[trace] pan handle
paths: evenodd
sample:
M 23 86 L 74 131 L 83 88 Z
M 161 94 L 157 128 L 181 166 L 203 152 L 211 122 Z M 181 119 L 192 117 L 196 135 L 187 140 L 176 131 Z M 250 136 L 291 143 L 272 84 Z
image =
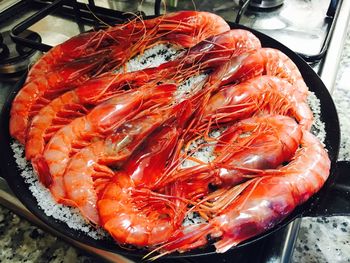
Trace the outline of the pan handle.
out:
M 350 161 L 338 161 L 336 164 L 335 175 L 335 179 L 333 183 L 329 186 L 326 192 L 319 197 L 320 198 L 315 206 L 311 209 L 303 213 L 303 217 L 335 216 L 346 215 L 350 215 Z

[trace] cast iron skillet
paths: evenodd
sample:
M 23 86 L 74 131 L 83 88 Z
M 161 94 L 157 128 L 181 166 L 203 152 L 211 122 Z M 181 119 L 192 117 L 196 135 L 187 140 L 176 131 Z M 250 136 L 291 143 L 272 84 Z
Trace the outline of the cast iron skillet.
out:
M 300 216 L 338 213 L 346 213 L 350 211 L 349 206 L 349 202 L 345 201 L 339 211 L 334 210 L 335 206 L 327 203 L 330 199 L 336 198 L 331 186 L 336 185 L 337 174 L 336 170 L 338 153 L 340 140 L 340 129 L 336 109 L 329 93 L 317 74 L 297 55 L 285 46 L 273 39 L 261 33 L 243 26 L 230 23 L 231 28 L 239 28 L 248 30 L 254 33 L 260 40 L 263 47 L 272 47 L 280 50 L 291 58 L 298 67 L 306 83 L 311 91 L 315 92 L 321 103 L 321 114 L 327 134 L 325 144 L 329 154 L 332 164 L 331 172 L 329 178 L 324 187 L 307 202 L 294 210 L 287 218 L 270 230 L 262 234 L 252 238 L 240 244 L 238 247 L 244 247 L 270 235 L 296 218 Z M 132 257 L 145 255 L 147 251 L 143 250 L 127 250 L 120 247 L 111 240 L 96 240 L 88 236 L 82 232 L 71 229 L 63 222 L 58 221 L 48 216 L 38 207 L 36 199 L 32 195 L 27 185 L 21 176 L 16 164 L 10 144 L 13 141 L 9 134 L 9 115 L 11 104 L 15 96 L 22 86 L 26 76 L 23 76 L 21 80 L 14 86 L 4 106 L 0 119 L 0 152 L 2 176 L 6 179 L 10 187 L 19 199 L 31 212 L 45 223 L 68 237 L 91 246 L 105 250 Z M 206 247 L 181 254 L 175 253 L 167 257 L 184 257 L 203 256 L 215 253 L 215 248 L 211 245 Z M 349 171 L 349 167 L 346 163 L 341 166 L 343 171 Z M 333 198 L 326 198 L 331 194 Z M 340 197 L 342 193 L 336 192 Z

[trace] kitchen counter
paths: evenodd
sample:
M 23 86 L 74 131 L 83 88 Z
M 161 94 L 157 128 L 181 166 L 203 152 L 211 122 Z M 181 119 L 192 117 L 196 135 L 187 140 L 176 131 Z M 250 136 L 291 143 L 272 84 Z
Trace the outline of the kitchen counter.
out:
M 77 249 L 55 237 L 37 228 L 27 221 L 14 214 L 7 209 L 0 206 L 0 262 L 91 262 L 104 262 L 99 258 L 92 256 L 81 250 Z M 301 227 L 292 260 L 294 262 L 350 262 L 350 217 L 341 217 L 306 218 L 302 220 Z M 350 30 L 349 30 L 337 79 L 336 87 L 333 96 L 338 110 L 341 126 L 341 133 L 342 140 L 339 160 L 350 160 L 350 123 L 348 115 L 348 111 L 350 104 L 349 82 L 350 68 Z
M 338 216 L 333 217 L 311 218 L 303 218 L 292 261 L 295 262 L 350 262 L 350 217 Z M 337 108 L 341 130 L 341 146 L 338 160 L 350 160 L 350 121 L 348 112 L 350 105 L 349 78 L 350 74 L 350 27 L 348 27 L 348 31 L 339 70 L 333 95 L 332 95 Z
M 104 262 L 94 257 L 86 254 L 86 252 L 76 249 L 70 245 L 32 225 L 32 224 L 6 209 L 0 206 L 0 262 L 4 263 L 21 262 L 50 262 L 54 263 L 65 262 L 80 262 L 84 263 L 95 262 Z

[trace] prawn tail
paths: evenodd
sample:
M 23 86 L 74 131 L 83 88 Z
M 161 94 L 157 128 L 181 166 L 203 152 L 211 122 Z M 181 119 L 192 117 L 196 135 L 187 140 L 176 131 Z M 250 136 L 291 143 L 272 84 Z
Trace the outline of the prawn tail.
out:
M 79 206 L 77 205 L 72 201 L 68 199 L 64 199 L 64 201 L 63 202 L 68 205 L 75 207 L 78 207 L 83 216 L 87 221 L 89 223 L 96 226 L 100 225 L 100 220 L 98 212 L 96 206 L 87 205 L 85 206 Z
M 192 225 L 183 227 L 175 231 L 173 235 L 169 239 L 167 242 L 160 247 L 152 251 L 144 257 L 144 259 L 151 260 L 155 260 L 165 255 L 175 252 L 175 251 L 182 252 L 188 251 L 197 248 L 201 247 L 207 244 L 208 240 L 207 236 L 212 233 L 213 229 L 211 223 L 201 223 L 203 224 Z M 161 251 L 158 255 L 153 256 L 153 254 L 158 251 Z
M 39 181 L 46 187 L 49 188 L 53 182 L 53 179 L 48 165 L 45 158 L 41 155 L 37 155 L 36 157 L 31 160 L 32 164 L 33 167 L 38 176 Z
M 176 251 L 182 252 L 194 249 L 205 245 L 208 241 L 207 236 L 212 232 L 212 228 L 211 224 L 207 223 L 202 224 L 194 225 L 183 227 L 176 231 L 173 235 L 163 247 L 162 249 L 166 252 L 170 253 Z
M 63 184 L 60 179 L 54 179 L 50 172 L 49 166 L 48 165 L 45 159 L 42 155 L 37 156 L 31 160 L 33 168 L 38 176 L 39 181 L 47 188 L 50 189 L 51 193 L 53 197 L 58 203 L 70 206 L 75 206 L 75 204 L 72 200 L 68 199 L 65 197 L 65 193 L 61 191 L 61 184 Z
M 222 239 L 214 243 L 215 248 L 217 253 L 224 253 L 244 240 L 244 239 L 239 241 L 235 240 L 235 242 L 230 239 Z

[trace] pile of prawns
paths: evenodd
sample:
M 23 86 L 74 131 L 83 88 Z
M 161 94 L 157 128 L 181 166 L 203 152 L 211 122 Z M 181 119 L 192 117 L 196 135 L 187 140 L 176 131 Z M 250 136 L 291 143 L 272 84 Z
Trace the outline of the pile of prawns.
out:
M 51 49 L 31 68 L 25 83 L 12 104 L 10 123 L 10 134 L 25 146 L 26 159 L 30 160 L 40 180 L 50 191 L 57 202 L 78 208 L 87 220 L 106 229 L 120 245 L 128 244 L 160 251 L 162 255 L 176 251 L 183 252 L 205 245 L 210 235 L 218 252 L 224 252 L 241 242 L 270 229 L 321 188 L 329 175 L 330 161 L 324 147 L 309 131 L 313 122 L 313 115 L 307 103 L 308 89 L 297 67 L 286 55 L 275 49 L 261 47 L 260 41 L 250 32 L 243 30 L 232 30 L 222 18 L 208 12 L 184 11 L 146 20 L 136 18 L 124 24 L 81 34 Z M 158 66 L 132 72 L 116 70 L 124 67 L 131 58 L 158 44 L 169 44 L 182 50 L 177 57 Z M 201 74 L 206 74 L 206 78 L 180 99 L 175 96 L 178 87 L 189 78 Z M 195 153 L 207 146 L 212 146 L 214 158 L 209 163 L 196 158 Z M 184 226 L 183 221 L 190 212 L 202 216 L 202 223 Z M 182 165 L 187 159 L 194 163 L 190 168 Z M 221 135 L 214 137 L 211 133 L 219 130 Z

